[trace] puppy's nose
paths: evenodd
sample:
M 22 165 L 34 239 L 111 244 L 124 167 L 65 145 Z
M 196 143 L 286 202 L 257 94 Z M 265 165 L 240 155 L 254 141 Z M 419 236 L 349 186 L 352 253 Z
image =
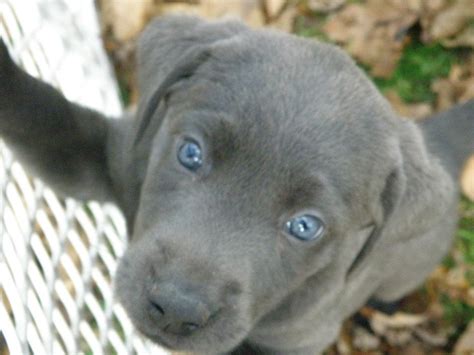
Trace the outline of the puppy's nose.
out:
M 158 325 L 163 331 L 177 335 L 189 335 L 199 329 L 206 325 L 211 315 L 209 307 L 200 297 L 189 292 L 186 293 L 181 291 L 177 288 L 170 285 L 164 287 L 160 287 L 159 291 L 152 294 L 149 299 L 150 304 L 154 311 L 154 316 Z

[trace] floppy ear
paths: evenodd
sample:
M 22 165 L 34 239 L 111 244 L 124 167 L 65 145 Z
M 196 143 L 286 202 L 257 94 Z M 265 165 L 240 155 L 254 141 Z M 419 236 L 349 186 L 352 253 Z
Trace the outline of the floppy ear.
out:
M 128 156 L 126 163 L 119 169 L 125 177 L 126 185 L 121 188 L 120 204 L 125 212 L 129 221 L 133 220 L 138 207 L 140 191 L 149 162 L 152 142 L 166 114 L 168 94 L 182 82 L 192 78 L 196 71 L 207 59 L 211 54 L 213 45 L 219 41 L 228 39 L 245 30 L 245 26 L 238 22 L 227 21 L 207 22 L 188 16 L 168 16 L 158 18 L 149 24 L 138 41 L 137 54 L 137 68 L 140 99 L 132 132 L 126 140 L 123 153 Z
M 203 48 L 212 44 L 220 40 L 227 39 L 247 30 L 245 26 L 241 23 L 236 21 L 220 21 L 208 22 L 195 17 L 185 16 L 167 16 L 163 17 L 159 17 L 150 23 L 141 35 L 137 47 L 137 61 L 138 83 L 141 95 L 148 94 L 155 90 L 169 75 L 175 69 L 177 65 L 183 62 L 193 52 L 199 47 Z
M 227 21 L 207 22 L 194 17 L 182 16 L 169 16 L 158 18 L 147 27 L 141 36 L 137 47 L 138 82 L 141 98 L 138 113 L 139 122 L 135 141 L 135 145 L 141 140 L 146 130 L 149 138 L 153 135 L 160 123 L 163 115 L 154 116 L 153 128 L 149 129 L 150 123 L 162 100 L 166 95 L 171 86 L 183 79 L 191 78 L 195 71 L 210 55 L 212 43 L 232 37 L 245 30 L 245 26 L 238 22 Z
M 135 161 L 130 168 L 136 174 L 135 178 L 138 182 L 143 179 L 148 163 L 148 156 L 151 142 L 160 126 L 166 111 L 166 98 L 172 87 L 182 80 L 191 78 L 199 67 L 211 55 L 212 45 L 219 41 L 228 39 L 247 29 L 240 22 L 226 21 L 207 22 L 197 18 L 186 16 L 168 16 L 158 18 L 149 24 L 139 39 L 137 50 L 137 58 L 138 84 L 140 92 L 140 97 L 134 139 L 130 148 L 134 151 Z
M 69 102 L 53 87 L 32 77 L 14 64 L 3 41 L 0 38 L 0 136 L 13 151 L 16 157 L 24 164 L 25 168 L 36 174 L 60 193 L 80 199 L 115 200 L 107 161 L 107 139 L 110 134 L 111 121 L 97 112 Z
M 376 245 L 383 240 L 385 246 L 405 242 L 413 238 L 417 238 L 426 233 L 443 218 L 443 214 L 452 207 L 455 185 L 436 157 L 428 152 L 422 134 L 415 124 L 401 118 L 397 125 L 396 133 L 398 137 L 392 167 L 385 180 L 384 186 L 374 206 L 377 212 L 377 205 L 381 213 L 377 216 L 376 212 L 372 231 L 354 260 L 346 276 L 351 278 L 358 274 L 358 271 L 363 269 Z
M 356 274 L 359 269 L 363 266 L 365 260 L 381 237 L 385 226 L 401 203 L 406 186 L 406 175 L 404 169 L 404 162 L 397 145 L 392 168 L 386 176 L 384 180 L 382 191 L 377 195 L 378 197 L 374 203 L 372 212 L 373 218 L 373 222 L 371 231 L 348 270 L 347 277 L 351 277 Z

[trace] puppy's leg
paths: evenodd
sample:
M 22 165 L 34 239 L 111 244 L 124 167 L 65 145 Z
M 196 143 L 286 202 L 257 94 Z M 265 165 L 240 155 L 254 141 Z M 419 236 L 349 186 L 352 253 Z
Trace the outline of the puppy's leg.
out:
M 0 40 L 0 135 L 28 170 L 38 175 L 46 182 L 62 193 L 85 199 L 111 200 L 111 185 L 106 162 L 106 142 L 109 122 L 99 113 L 69 102 L 53 87 L 34 78 L 23 71 L 13 62 L 4 43 Z

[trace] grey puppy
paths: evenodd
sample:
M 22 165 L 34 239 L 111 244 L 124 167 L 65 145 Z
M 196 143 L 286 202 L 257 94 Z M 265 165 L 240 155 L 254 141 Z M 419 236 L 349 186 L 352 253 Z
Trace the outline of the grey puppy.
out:
M 464 160 L 474 149 L 474 101 L 419 125 L 396 116 L 382 96 L 348 56 L 333 46 L 277 32 L 252 30 L 237 22 L 205 22 L 191 17 L 167 17 L 153 22 L 142 35 L 138 48 L 138 72 L 141 101 L 134 119 L 113 120 L 67 101 L 57 91 L 24 73 L 12 63 L 3 45 L 0 54 L 0 134 L 26 166 L 61 193 L 79 198 L 116 202 L 125 213 L 131 237 L 116 277 L 116 292 L 136 327 L 152 340 L 169 348 L 207 354 L 227 353 L 312 354 L 321 352 L 337 338 L 342 321 L 371 298 L 381 302 L 395 301 L 418 286 L 449 249 L 455 225 L 458 194 L 455 179 Z

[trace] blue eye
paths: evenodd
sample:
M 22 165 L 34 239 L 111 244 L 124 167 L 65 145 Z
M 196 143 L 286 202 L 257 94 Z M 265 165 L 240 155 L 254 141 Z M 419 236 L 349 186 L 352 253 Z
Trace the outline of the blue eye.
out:
M 195 142 L 191 140 L 186 140 L 180 147 L 178 151 L 178 155 L 177 156 L 179 161 L 183 166 L 189 170 L 194 171 L 198 170 L 202 166 L 203 160 L 201 147 Z
M 286 222 L 285 226 L 288 233 L 293 236 L 303 241 L 311 241 L 321 237 L 324 231 L 324 225 L 322 221 L 318 218 L 312 215 L 307 214 L 295 217 Z

